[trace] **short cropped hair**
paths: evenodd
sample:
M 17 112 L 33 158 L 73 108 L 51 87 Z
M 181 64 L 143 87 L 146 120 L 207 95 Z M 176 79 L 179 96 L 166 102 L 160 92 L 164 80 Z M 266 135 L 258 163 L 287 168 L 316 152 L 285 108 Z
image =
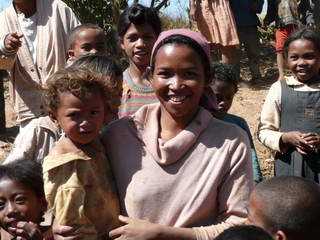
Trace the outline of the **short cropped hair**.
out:
M 42 174 L 42 167 L 38 162 L 22 159 L 24 160 L 17 160 L 0 166 L 0 180 L 7 179 L 15 181 L 25 186 L 34 192 L 38 198 L 45 198 L 44 189 L 44 184 Z
M 235 226 L 227 229 L 215 238 L 215 240 L 273 240 L 273 239 L 270 234 L 266 232 L 266 231 L 259 227 L 250 225 L 238 225 L 240 226 Z
M 86 68 L 74 68 L 70 67 L 63 70 L 58 71 L 51 76 L 48 80 L 44 95 L 44 101 L 48 111 L 55 111 L 58 109 L 60 102 L 60 94 L 65 92 L 69 92 L 75 96 L 81 99 L 86 99 L 91 93 L 96 91 L 100 93 L 104 100 L 108 100 L 111 95 L 109 91 L 110 87 L 108 81 L 104 81 L 102 75 L 94 73 Z
M 263 207 L 260 211 L 267 231 L 271 233 L 275 233 L 279 230 L 281 230 L 287 235 L 288 239 L 315 239 L 320 236 L 320 229 L 319 225 L 320 213 L 320 186 L 313 182 L 299 177 L 287 176 L 273 178 L 260 183 L 256 187 L 253 192 L 255 199 L 261 203 Z
M 318 51 L 320 52 L 320 37 L 319 33 L 309 28 L 303 28 L 291 34 L 287 39 L 284 44 L 284 55 L 287 59 L 288 55 L 289 46 L 293 41 L 298 40 L 307 40 L 312 42 L 317 50 Z
M 67 45 L 68 49 L 69 50 L 74 48 L 74 45 L 79 33 L 85 30 L 90 29 L 96 30 L 102 34 L 103 35 L 105 35 L 105 33 L 103 29 L 97 25 L 96 24 L 88 23 L 84 23 L 86 24 L 82 24 L 72 29 L 68 39 L 67 41 Z
M 118 21 L 118 24 L 117 28 L 119 37 L 123 37 L 126 33 L 131 24 L 138 25 L 149 24 L 152 28 L 156 36 L 158 36 L 162 30 L 161 21 L 159 17 L 158 13 L 155 9 L 143 6 L 144 5 L 138 4 L 134 4 L 129 7 L 126 8 L 121 14 Z
M 229 64 L 219 63 L 215 63 L 213 64 L 212 65 L 212 75 L 213 81 L 212 83 L 217 80 L 217 81 L 221 81 L 232 85 L 233 86 L 234 86 L 236 93 L 238 90 L 238 85 L 239 79 L 236 74 L 233 66 Z

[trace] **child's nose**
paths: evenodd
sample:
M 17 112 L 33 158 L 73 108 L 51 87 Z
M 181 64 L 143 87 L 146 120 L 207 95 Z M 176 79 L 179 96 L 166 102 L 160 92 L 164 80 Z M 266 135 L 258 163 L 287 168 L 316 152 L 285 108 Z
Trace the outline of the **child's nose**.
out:
M 7 209 L 6 207 L 7 213 L 7 215 L 10 219 L 10 217 L 14 217 L 16 216 L 18 212 L 15 204 L 11 202 L 10 201 L 7 205 Z
M 137 41 L 137 47 L 141 47 L 145 46 L 145 42 L 144 42 L 143 38 L 139 38 Z
M 170 89 L 178 89 L 182 87 L 183 87 L 183 81 L 178 77 L 180 76 L 175 76 L 171 78 L 170 77 L 169 84 Z

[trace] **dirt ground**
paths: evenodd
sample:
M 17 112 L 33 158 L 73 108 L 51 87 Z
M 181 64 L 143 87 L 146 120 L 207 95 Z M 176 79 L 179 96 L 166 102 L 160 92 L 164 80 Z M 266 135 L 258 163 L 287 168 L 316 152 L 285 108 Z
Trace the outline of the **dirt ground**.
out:
M 247 82 L 250 77 L 246 56 L 243 52 L 241 64 L 241 76 L 243 80 L 239 86 L 239 90 L 235 97 L 233 105 L 230 111 L 230 113 L 236 114 L 246 119 L 250 127 L 254 140 L 255 145 L 260 162 L 263 173 L 266 177 L 272 176 L 273 170 L 273 163 L 270 157 L 270 151 L 259 143 L 257 140 L 256 135 L 260 111 L 266 94 L 270 86 L 277 78 L 277 69 L 275 63 L 275 55 L 271 47 L 272 46 L 264 46 L 261 50 L 261 63 L 260 67 L 263 78 L 257 80 L 252 85 Z M 13 142 L 18 130 L 15 126 L 14 115 L 11 107 L 7 100 L 8 98 L 8 91 L 5 92 L 6 104 L 6 120 L 7 130 L 5 134 L 0 135 L 0 161 L 5 159 L 11 148 Z M 5 83 L 5 87 L 9 84 Z

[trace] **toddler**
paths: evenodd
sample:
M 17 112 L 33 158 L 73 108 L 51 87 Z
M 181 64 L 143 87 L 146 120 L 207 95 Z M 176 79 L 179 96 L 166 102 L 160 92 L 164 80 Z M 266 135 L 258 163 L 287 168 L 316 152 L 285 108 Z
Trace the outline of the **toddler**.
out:
M 294 76 L 285 78 L 276 82 L 271 86 L 262 109 L 258 133 L 259 140 L 266 146 L 276 151 L 275 158 L 275 176 L 285 175 L 286 176 L 291 175 L 304 177 L 310 179 L 319 183 L 320 171 L 320 139 L 319 135 L 320 131 L 319 119 L 320 115 L 320 78 L 319 74 L 320 66 L 320 35 L 309 29 L 301 29 L 290 36 L 287 40 L 284 46 L 284 53 L 288 68 L 290 69 Z
M 263 228 L 272 235 L 275 240 L 305 240 L 318 239 L 320 235 L 319 221 L 320 217 L 320 186 L 313 182 L 299 177 L 292 177 L 283 176 L 281 177 L 276 177 L 265 181 L 258 184 L 251 194 L 250 198 L 249 207 L 248 222 Z
M 118 226 L 118 220 L 119 208 L 117 195 L 113 185 L 113 179 L 109 164 L 105 156 L 105 150 L 100 141 L 100 131 L 108 111 L 105 104 L 111 94 L 113 83 L 112 76 L 108 79 L 93 73 L 85 68 L 70 68 L 56 73 L 48 80 L 48 87 L 45 100 L 48 107 L 50 117 L 60 125 L 65 135 L 61 137 L 44 161 L 43 168 L 45 187 L 45 192 L 49 207 L 53 212 L 57 224 L 73 226 L 86 239 L 106 239 L 108 231 Z
M 41 165 L 33 161 L 28 161 L 22 160 L 0 166 L 0 213 L 1 235 L 1 240 L 18 239 L 28 239 L 32 240 L 49 239 L 53 239 L 50 227 L 40 224 L 43 220 L 43 215 L 47 208 L 43 186 L 42 172 Z
M 50 150 L 61 135 L 61 129 L 51 120 L 49 116 L 45 116 L 34 119 L 20 131 L 14 142 L 13 150 L 10 153 L 4 162 L 5 163 L 11 162 L 18 159 L 24 159 L 33 160 L 42 163 L 44 157 L 47 156 Z M 67 65 L 69 65 L 78 58 L 83 55 L 91 53 L 101 54 L 102 55 L 106 53 L 105 36 L 103 29 L 96 25 L 92 24 L 82 24 L 72 30 L 68 40 L 68 57 L 69 57 Z M 98 68 L 101 68 L 101 63 Z
M 238 89 L 237 82 L 238 84 L 237 77 L 232 66 L 227 64 L 217 63 L 212 66 L 213 80 L 211 84 L 211 88 L 216 97 L 217 105 L 217 109 L 212 112 L 214 116 L 222 120 L 236 125 L 243 129 L 247 134 L 249 138 L 251 146 L 252 157 L 254 174 L 254 181 L 257 183 L 263 180 L 262 174 L 260 168 L 259 162 L 254 145 L 251 133 L 247 123 L 244 119 L 238 116 L 228 113 L 233 101 L 234 96 Z

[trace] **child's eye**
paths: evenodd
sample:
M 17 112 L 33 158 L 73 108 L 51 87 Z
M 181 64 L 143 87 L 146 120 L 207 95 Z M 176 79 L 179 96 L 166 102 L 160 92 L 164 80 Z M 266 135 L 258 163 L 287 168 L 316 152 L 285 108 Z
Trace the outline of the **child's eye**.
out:
M 161 70 L 159 71 L 158 71 L 156 75 L 162 78 L 166 78 L 164 79 L 169 78 L 173 75 L 170 71 L 165 70 Z
M 67 114 L 67 117 L 73 118 L 77 116 L 79 114 L 76 112 L 71 112 Z
M 93 110 L 95 111 L 91 111 L 91 114 L 95 116 L 99 114 L 101 112 L 97 110 Z
M 185 73 L 185 77 L 189 78 L 193 78 L 197 76 L 197 73 L 196 72 L 188 71 Z
M 298 58 L 298 57 L 293 55 L 293 56 L 288 57 L 291 59 L 289 60 L 297 60 Z
M 4 209 L 5 205 L 5 201 L 0 201 L 0 210 Z
M 27 198 L 25 196 L 19 195 L 17 197 L 16 195 L 15 202 L 18 204 L 24 204 L 26 202 Z

